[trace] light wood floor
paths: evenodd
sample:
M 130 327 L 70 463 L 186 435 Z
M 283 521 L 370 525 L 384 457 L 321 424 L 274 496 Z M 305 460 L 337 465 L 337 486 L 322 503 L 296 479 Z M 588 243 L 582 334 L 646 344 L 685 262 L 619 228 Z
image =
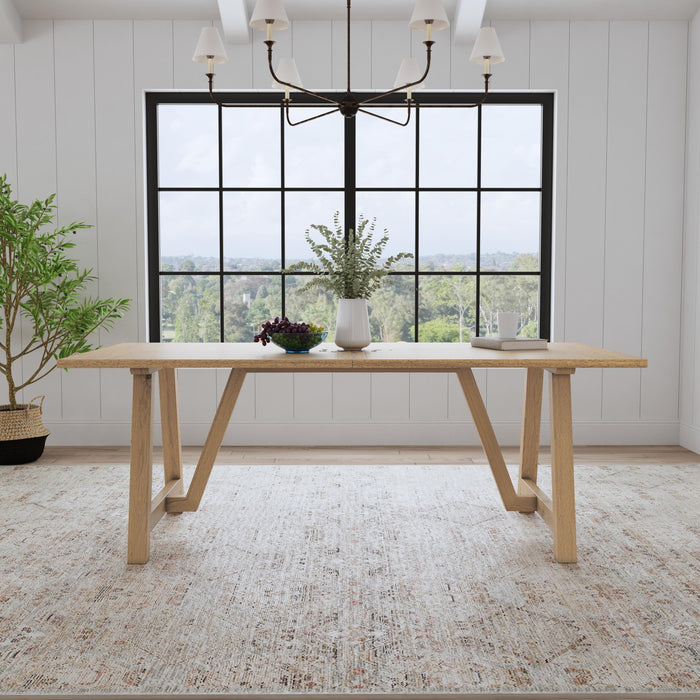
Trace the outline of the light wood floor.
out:
M 486 459 L 481 447 L 407 446 L 287 447 L 223 446 L 216 460 L 218 464 L 455 464 L 486 464 Z M 583 446 L 575 448 L 576 463 L 678 464 L 700 463 L 700 455 L 678 446 Z M 129 447 L 60 447 L 48 445 L 43 455 L 35 464 L 129 464 Z M 200 447 L 184 447 L 183 458 L 185 464 L 195 464 L 201 451 Z M 506 462 L 513 464 L 518 462 L 519 451 L 518 447 L 505 447 L 503 451 Z M 548 465 L 550 458 L 549 447 L 541 449 L 540 463 Z M 162 452 L 157 448 L 154 453 L 154 461 L 160 461 Z

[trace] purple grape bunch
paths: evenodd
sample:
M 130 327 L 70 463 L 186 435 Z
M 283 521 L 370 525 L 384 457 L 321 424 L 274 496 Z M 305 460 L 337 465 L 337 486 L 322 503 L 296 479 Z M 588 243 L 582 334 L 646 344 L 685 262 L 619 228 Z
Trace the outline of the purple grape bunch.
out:
M 322 332 L 323 328 L 312 323 L 296 322 L 291 322 L 286 316 L 282 319 L 275 317 L 275 319 L 266 321 L 259 326 L 260 332 L 254 336 L 254 342 L 261 342 L 263 346 L 271 342 L 271 336 L 276 333 L 295 334 Z

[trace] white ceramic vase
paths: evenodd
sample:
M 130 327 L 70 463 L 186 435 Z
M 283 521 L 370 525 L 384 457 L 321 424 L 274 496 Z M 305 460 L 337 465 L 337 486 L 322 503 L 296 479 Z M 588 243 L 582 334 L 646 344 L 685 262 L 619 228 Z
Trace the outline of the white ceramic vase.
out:
M 371 341 L 367 303 L 366 299 L 356 298 L 358 299 L 339 299 L 338 304 L 335 335 L 335 344 L 346 350 L 358 350 L 367 346 Z

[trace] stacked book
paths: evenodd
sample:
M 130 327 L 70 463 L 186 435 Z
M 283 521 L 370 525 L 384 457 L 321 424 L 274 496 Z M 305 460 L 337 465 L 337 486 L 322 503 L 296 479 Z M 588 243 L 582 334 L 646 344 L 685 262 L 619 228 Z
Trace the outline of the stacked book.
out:
M 470 346 L 498 350 L 533 350 L 542 349 L 546 350 L 549 342 L 545 339 L 533 338 L 511 338 L 489 337 L 473 337 Z

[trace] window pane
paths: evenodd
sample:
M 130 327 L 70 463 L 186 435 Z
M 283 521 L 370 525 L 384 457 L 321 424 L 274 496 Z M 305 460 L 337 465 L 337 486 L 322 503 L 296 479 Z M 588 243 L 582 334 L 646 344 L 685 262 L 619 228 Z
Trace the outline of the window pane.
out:
M 400 127 L 386 122 L 381 119 L 364 114 L 358 113 L 356 117 L 356 181 L 358 187 L 415 187 L 415 119 L 412 119 L 408 126 Z M 405 109 L 372 109 L 373 112 L 394 119 L 405 119 Z
M 415 297 L 413 276 L 389 275 L 383 279 L 381 287 L 374 293 L 369 301 L 371 338 L 373 342 L 397 342 L 401 341 L 412 342 L 414 338 L 414 301 Z
M 160 104 L 157 111 L 158 123 L 158 178 L 160 187 L 218 187 L 218 164 L 217 109 L 216 105 Z
M 280 122 L 279 108 L 228 108 L 222 111 L 223 179 L 224 187 L 280 187 L 281 177 Z
M 224 283 L 224 342 L 252 342 L 254 336 L 257 332 L 257 325 L 281 314 L 281 282 L 279 277 L 258 275 L 226 275 Z
M 420 110 L 420 187 L 475 187 L 477 182 L 477 126 L 478 114 L 475 109 L 440 108 L 425 108 Z
M 281 220 L 280 209 L 281 197 L 278 192 L 225 192 L 224 200 L 224 270 L 279 270 L 281 262 L 281 243 L 280 232 Z
M 375 241 L 383 235 L 384 229 L 388 230 L 389 240 L 384 250 L 386 257 L 401 252 L 415 254 L 415 197 L 414 193 L 398 192 L 357 192 L 356 201 L 358 219 L 361 215 L 370 220 L 376 218 L 375 235 Z
M 161 275 L 161 342 L 220 342 L 220 313 L 219 280 L 217 276 L 181 275 Z
M 476 262 L 476 192 L 424 192 L 419 195 L 420 229 L 419 236 L 420 270 L 463 270 L 474 269 Z
M 482 187 L 541 187 L 541 177 L 542 105 L 483 105 L 482 113 Z
M 419 342 L 469 342 L 475 333 L 476 303 L 476 277 L 469 275 L 443 275 L 439 276 L 419 276 Z
M 539 270 L 540 212 L 541 197 L 539 193 L 528 192 L 482 193 L 481 252 L 481 267 L 485 270 Z
M 532 275 L 489 275 L 482 278 L 480 288 L 481 292 L 480 307 L 480 335 L 493 335 L 497 333 L 497 315 L 499 311 L 520 313 L 520 319 L 518 335 L 528 337 L 538 337 L 539 331 L 539 276 Z
M 285 255 L 286 265 L 299 260 L 312 260 L 314 256 L 305 239 L 305 231 L 313 224 L 325 225 L 335 232 L 335 227 L 333 221 L 335 212 L 339 212 L 341 226 L 343 219 L 343 192 L 288 192 L 285 198 Z M 310 234 L 315 241 L 321 241 L 321 235 L 313 228 Z
M 344 176 L 344 118 L 339 114 L 331 114 L 310 122 L 292 127 L 285 123 L 285 186 L 290 187 L 342 187 Z M 326 106 L 322 108 L 296 108 L 290 111 L 292 121 L 297 122 L 328 110 Z
M 304 292 L 299 291 L 302 286 L 312 278 L 307 275 L 290 275 L 285 277 L 285 298 L 286 302 L 285 313 L 290 320 L 296 322 L 311 322 L 324 327 L 329 333 L 326 342 L 334 341 L 334 333 L 337 310 L 337 302 L 333 295 L 323 289 L 317 288 Z
M 161 270 L 192 270 L 219 270 L 219 235 L 218 192 L 161 192 L 159 196 L 159 233 Z M 194 262 L 194 266 L 181 267 L 184 257 Z

